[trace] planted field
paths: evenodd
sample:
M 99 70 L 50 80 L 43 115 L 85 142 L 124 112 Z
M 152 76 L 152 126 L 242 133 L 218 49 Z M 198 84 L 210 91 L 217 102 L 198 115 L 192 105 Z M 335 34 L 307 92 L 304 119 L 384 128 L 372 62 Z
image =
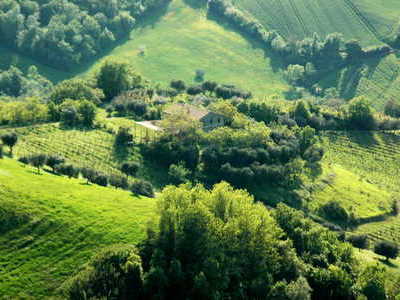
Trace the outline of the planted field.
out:
M 356 131 L 350 132 L 334 132 L 326 133 L 327 143 L 327 151 L 325 160 L 329 163 L 336 164 L 356 174 L 366 181 L 375 185 L 381 189 L 385 190 L 394 194 L 399 193 L 400 189 L 400 136 L 398 132 L 382 133 L 376 133 Z
M 0 229 L 0 296 L 9 299 L 44 299 L 52 295 L 64 280 L 77 271 L 87 260 L 104 247 L 117 243 L 135 244 L 143 238 L 147 221 L 152 218 L 155 207 L 155 200 L 142 197 L 134 197 L 130 192 L 93 185 L 88 185 L 82 180 L 52 175 L 43 172 L 39 175 L 31 167 L 24 167 L 13 159 L 2 159 L 0 163 L 0 221 L 2 225 Z
M 372 62 L 367 66 L 365 74 L 360 81 L 358 85 L 356 94 L 368 96 L 373 102 L 374 106 L 379 110 L 383 110 L 385 103 L 389 100 L 397 100 L 400 92 L 400 60 L 393 54 L 380 61 Z
M 385 191 L 370 183 L 362 179 L 357 175 L 337 165 L 325 165 L 323 174 L 319 183 L 312 193 L 312 200 L 309 204 L 309 208 L 314 212 L 318 212 L 319 208 L 331 201 L 336 201 L 350 214 L 354 215 L 355 219 L 364 219 L 387 214 L 391 212 L 392 208 L 392 198 L 389 192 Z
M 194 80 L 196 69 L 205 70 L 205 79 L 217 81 L 221 83 L 234 84 L 241 88 L 252 91 L 256 95 L 280 94 L 288 87 L 279 74 L 272 68 L 270 58 L 266 58 L 263 50 L 259 49 L 233 30 L 222 26 L 206 18 L 206 12 L 200 8 L 192 8 L 181 0 L 174 0 L 169 6 L 166 11 L 147 18 L 140 28 L 133 31 L 131 39 L 115 49 L 106 57 L 89 70 L 89 73 L 95 71 L 104 59 L 113 58 L 123 60 L 131 64 L 139 72 L 151 80 L 165 85 L 174 79 L 182 79 L 191 84 L 197 84 Z M 140 55 L 140 49 L 144 50 L 144 55 Z
M 342 33 L 348 39 L 357 39 L 361 41 L 363 45 L 379 44 L 379 38 L 381 34 L 363 11 L 351 0 L 273 0 L 269 1 L 253 0 L 234 0 L 235 5 L 255 17 L 266 28 L 270 30 L 275 30 L 288 39 L 296 40 L 311 36 L 315 33 L 322 37 L 334 32 Z M 400 9 L 400 5 L 397 4 L 397 8 Z
M 391 217 L 384 221 L 365 224 L 358 227 L 356 231 L 358 233 L 367 234 L 372 241 L 374 242 L 382 240 L 387 240 L 395 243 L 400 246 L 400 217 L 396 216 L 397 217 Z

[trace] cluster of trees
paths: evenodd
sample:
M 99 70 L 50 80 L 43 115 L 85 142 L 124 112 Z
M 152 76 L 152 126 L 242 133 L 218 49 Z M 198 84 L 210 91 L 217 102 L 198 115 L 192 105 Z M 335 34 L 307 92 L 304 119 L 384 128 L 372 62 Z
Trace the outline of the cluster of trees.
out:
M 245 91 L 242 90 L 233 85 L 219 84 L 213 81 L 206 81 L 199 85 L 191 86 L 187 86 L 183 80 L 174 80 L 170 82 L 170 87 L 176 91 L 175 95 L 179 93 L 185 92 L 190 95 L 206 94 L 213 95 L 218 98 L 225 99 L 230 99 L 236 97 L 244 99 L 248 99 L 252 97 L 251 92 Z
M 163 0 L 139 0 L 133 1 L 115 0 L 111 1 L 91 0 L 80 1 L 74 0 L 61 0 L 41 1 L 21 0 L 17 1 L 11 0 L 5 0 L 0 2 L 0 41 L 5 45 L 36 58 L 57 68 L 66 69 L 92 59 L 118 40 L 128 35 L 135 25 L 136 19 L 152 6 L 160 5 Z
M 400 105 L 393 101 L 389 101 L 385 107 L 385 113 L 391 118 L 379 118 L 369 102 L 365 97 L 357 97 L 346 104 L 341 105 L 337 108 L 330 107 L 327 105 L 318 105 L 300 100 L 293 105 L 288 105 L 288 109 L 283 106 L 279 106 L 275 104 L 253 101 L 232 101 L 238 111 L 257 121 L 267 124 L 279 124 L 286 125 L 290 127 L 298 126 L 302 127 L 309 126 L 318 130 L 395 130 L 400 129 Z
M 0 99 L 0 125 L 23 125 L 32 124 L 49 121 L 50 118 L 49 113 L 49 109 L 47 105 L 43 103 L 36 97 L 31 97 L 16 101 L 12 101 L 7 99 Z
M 29 164 L 36 168 L 38 173 L 47 165 L 51 169 L 53 173 L 66 176 L 70 178 L 77 178 L 80 176 L 87 180 L 87 184 L 91 183 L 102 186 L 112 186 L 114 187 L 132 191 L 135 195 L 142 195 L 148 197 L 154 197 L 154 190 L 152 185 L 147 181 L 139 179 L 129 180 L 129 176 L 135 176 L 140 166 L 137 162 L 127 162 L 121 165 L 121 170 L 127 177 L 115 174 L 105 174 L 95 169 L 85 167 L 81 168 L 69 163 L 62 157 L 55 155 L 49 155 L 40 153 L 27 156 L 23 156 L 18 159 L 22 164 Z M 4 136 L 4 140 L 8 137 Z
M 146 239 L 136 247 L 128 246 L 113 247 L 95 257 L 84 270 L 69 280 L 64 286 L 65 295 L 71 299 L 92 298 L 141 299 L 280 299 L 284 300 L 303 299 L 387 299 L 389 291 L 385 284 L 385 269 L 377 266 L 358 266 L 351 245 L 340 240 L 336 234 L 310 221 L 302 213 L 281 204 L 271 213 L 261 204 L 254 203 L 254 199 L 244 191 L 235 190 L 226 183 L 221 183 L 208 190 L 201 186 L 168 186 L 160 196 L 158 226 L 149 226 Z
M 0 71 L 0 95 L 5 96 L 14 97 L 18 97 L 25 96 L 23 97 L 39 96 L 50 92 L 53 86 L 51 82 L 44 77 L 39 74 L 35 66 L 30 66 L 26 73 L 22 72 L 18 67 L 12 66 L 7 70 Z
M 216 182 L 223 180 L 227 181 L 237 187 L 250 187 L 256 184 L 266 184 L 283 186 L 289 188 L 297 184 L 301 175 L 306 169 L 314 166 L 322 159 L 324 151 L 317 143 L 314 129 L 307 127 L 302 129 L 290 130 L 286 128 L 273 130 L 269 135 L 262 133 L 262 125 L 259 129 L 248 128 L 241 130 L 225 128 L 217 129 L 210 133 L 210 141 L 203 150 L 201 156 L 202 170 L 209 180 Z

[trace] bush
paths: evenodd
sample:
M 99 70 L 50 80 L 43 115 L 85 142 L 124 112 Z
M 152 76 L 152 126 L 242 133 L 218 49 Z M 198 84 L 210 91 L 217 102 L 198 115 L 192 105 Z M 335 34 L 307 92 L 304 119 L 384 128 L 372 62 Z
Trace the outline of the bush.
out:
M 0 159 L 4 158 L 3 157 L 3 147 L 4 146 L 0 145 Z
M 55 169 L 58 174 L 65 175 L 69 177 L 70 178 L 75 177 L 76 179 L 79 175 L 79 168 L 78 168 L 71 164 L 59 164 L 61 165 L 57 165 Z
M 398 256 L 399 252 L 399 249 L 397 245 L 391 242 L 387 241 L 382 241 L 378 243 L 377 243 L 374 248 L 374 251 L 376 254 L 384 256 L 386 259 L 387 260 L 390 258 L 394 259 Z
M 135 176 L 138 171 L 140 166 L 139 163 L 135 162 L 126 162 L 121 165 L 121 171 L 128 176 Z
M 108 177 L 106 175 L 102 174 L 98 174 L 98 175 L 94 177 L 92 182 L 95 184 L 102 186 L 107 186 L 108 184 Z
M 26 165 L 29 164 L 29 158 L 25 156 L 23 156 L 19 158 L 18 161 Z
M 179 164 L 172 164 L 170 165 L 168 174 L 170 178 L 171 183 L 177 185 L 183 183 L 185 183 L 188 179 L 189 174 L 190 176 L 190 171 L 186 168 L 185 167 L 184 163 L 180 162 Z
M 46 164 L 47 156 L 43 154 L 37 154 L 29 157 L 29 163 L 33 166 L 37 168 L 38 172 L 39 174 L 40 172 L 40 168 L 41 168 Z
M 129 186 L 127 178 L 122 176 L 116 175 L 110 175 L 109 178 L 109 184 L 114 187 L 124 189 L 128 189 Z
M 368 237 L 367 235 L 352 235 L 346 240 L 349 242 L 355 247 L 361 249 L 367 249 L 369 244 Z
M 333 221 L 336 221 L 340 223 L 347 223 L 349 220 L 349 216 L 346 210 L 336 201 L 331 201 L 324 205 L 320 208 L 320 212 L 327 218 Z
M 97 175 L 97 171 L 93 169 L 89 168 L 83 168 L 80 170 L 80 174 L 81 172 L 83 178 L 87 179 L 87 183 L 91 182 L 95 182 L 94 181 Z
M 51 168 L 52 168 L 53 172 L 55 172 L 55 168 L 56 166 L 65 162 L 65 159 L 56 155 L 51 155 L 47 157 L 46 164 L 48 166 Z
M 137 195 L 141 195 L 152 198 L 154 197 L 154 193 L 152 184 L 150 182 L 142 180 L 136 180 L 136 181 L 132 183 L 130 189 L 133 193 Z

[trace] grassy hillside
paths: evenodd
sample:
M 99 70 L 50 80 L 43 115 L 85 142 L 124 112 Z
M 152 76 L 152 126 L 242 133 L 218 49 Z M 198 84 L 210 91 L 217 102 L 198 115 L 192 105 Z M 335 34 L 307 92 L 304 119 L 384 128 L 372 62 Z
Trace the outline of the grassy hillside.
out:
M 0 220 L 2 225 L 0 229 L 0 295 L 16 299 L 25 295 L 40 299 L 47 297 L 69 276 L 73 273 L 95 253 L 105 246 L 117 243 L 136 243 L 143 237 L 146 223 L 154 215 L 155 199 L 133 197 L 129 192 L 85 184 L 84 180 L 70 179 L 45 173 L 39 175 L 29 167 L 24 167 L 12 159 L 2 159 L 0 163 Z
M 308 204 L 311 211 L 317 212 L 320 207 L 331 201 L 336 201 L 357 219 L 364 219 L 383 215 L 391 212 L 392 204 L 392 198 L 390 193 L 368 182 L 357 175 L 337 165 L 324 165 L 324 172 L 319 180 L 319 184 L 315 185 L 312 194 L 312 201 Z
M 375 202 L 379 201 L 380 197 L 389 193 L 393 199 L 398 199 L 400 182 L 400 178 L 398 175 L 400 171 L 400 136 L 398 132 L 379 133 L 357 132 L 350 132 L 344 133 L 336 132 L 326 133 L 328 148 L 325 160 L 329 163 L 338 165 L 342 168 L 355 174 L 364 181 L 373 185 L 382 191 L 374 195 L 365 187 L 360 187 L 359 194 L 363 196 L 370 195 L 370 199 L 366 199 L 362 207 L 365 209 Z M 372 241 L 385 240 L 389 240 L 400 244 L 400 217 L 393 216 L 382 221 L 372 222 L 359 226 L 356 230 L 357 233 L 361 233 L 368 234 Z M 348 192 L 342 189 L 342 192 Z
M 186 4 L 181 0 L 174 0 L 163 14 L 147 18 L 141 27 L 131 32 L 131 39 L 115 49 L 91 69 L 89 73 L 96 69 L 103 60 L 111 57 L 123 60 L 132 64 L 136 70 L 153 81 L 167 84 L 173 79 L 182 79 L 189 83 L 194 83 L 195 71 L 200 68 L 206 72 L 205 78 L 223 83 L 234 84 L 244 89 L 250 90 L 257 95 L 280 93 L 285 89 L 286 85 L 279 74 L 273 70 L 270 58 L 266 58 L 263 51 L 250 43 L 240 35 L 229 28 L 207 19 L 205 10 L 199 8 L 195 9 Z M 141 47 L 146 49 L 144 57 L 138 54 Z
M 251 0 L 234 0 L 234 3 L 240 8 L 252 15 L 268 29 L 275 30 L 288 39 L 296 40 L 311 36 L 315 32 L 323 37 L 332 32 L 340 32 L 348 39 L 357 39 L 361 41 L 363 45 L 379 44 L 379 37 L 381 34 L 370 20 L 352 0 L 301 0 L 297 1 L 293 0 L 273 0 L 269 1 Z M 380 6 L 384 6 L 387 4 L 382 4 L 375 8 L 374 15 L 384 14 L 385 10 L 380 10 Z M 363 4 L 370 4 L 371 0 L 364 0 Z M 399 4 L 392 3 L 394 7 L 400 8 Z M 384 20 L 389 23 L 393 21 L 389 18 Z

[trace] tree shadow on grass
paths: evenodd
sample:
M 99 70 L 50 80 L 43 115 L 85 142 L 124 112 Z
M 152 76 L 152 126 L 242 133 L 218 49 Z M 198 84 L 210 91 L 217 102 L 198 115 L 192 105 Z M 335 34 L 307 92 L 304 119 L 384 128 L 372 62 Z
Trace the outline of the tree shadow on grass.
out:
M 374 146 L 378 144 L 379 143 L 375 136 L 374 131 L 347 131 L 344 133 L 350 141 L 358 145 L 366 148 Z
M 396 268 L 397 270 L 397 265 L 396 265 L 389 260 L 391 259 L 387 260 L 382 258 L 378 258 L 379 263 L 380 262 L 388 267 L 392 268 Z

